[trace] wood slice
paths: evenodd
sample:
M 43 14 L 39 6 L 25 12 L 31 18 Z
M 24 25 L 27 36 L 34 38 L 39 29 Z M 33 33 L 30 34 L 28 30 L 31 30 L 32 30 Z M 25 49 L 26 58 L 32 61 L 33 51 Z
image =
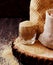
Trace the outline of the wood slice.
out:
M 37 40 L 35 43 L 36 44 L 30 45 L 26 45 L 22 44 L 23 42 L 21 38 L 19 36 L 14 42 L 12 45 L 12 50 L 15 57 L 24 65 L 53 65 L 53 50 L 50 49 L 45 47 Z

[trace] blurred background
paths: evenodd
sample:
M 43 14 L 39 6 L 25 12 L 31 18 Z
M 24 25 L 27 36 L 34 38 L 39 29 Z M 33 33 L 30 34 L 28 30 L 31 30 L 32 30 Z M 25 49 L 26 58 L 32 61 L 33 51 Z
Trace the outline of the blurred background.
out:
M 0 16 L 3 17 L 20 17 L 28 19 L 29 14 L 29 10 L 30 0 L 0 0 Z
M 2 43 L 6 44 L 6 41 L 8 44 L 8 41 L 12 41 L 13 40 L 17 37 L 18 37 L 18 34 L 19 30 L 18 32 L 19 23 L 25 20 L 29 20 L 29 12 L 30 0 L 0 0 L 0 43 L 4 44 Z

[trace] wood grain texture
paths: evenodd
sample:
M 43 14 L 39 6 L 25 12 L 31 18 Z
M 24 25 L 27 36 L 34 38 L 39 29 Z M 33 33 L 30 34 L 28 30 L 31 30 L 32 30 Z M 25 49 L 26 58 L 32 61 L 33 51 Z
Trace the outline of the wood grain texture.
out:
M 21 38 L 17 38 L 15 42 L 13 43 L 12 48 L 14 56 L 19 59 L 20 62 L 22 62 L 22 64 L 27 65 L 49 65 L 53 64 L 53 50 L 47 48 L 40 44 L 41 43 L 37 41 L 34 45 L 24 45 L 22 44 L 22 40 L 19 39 Z

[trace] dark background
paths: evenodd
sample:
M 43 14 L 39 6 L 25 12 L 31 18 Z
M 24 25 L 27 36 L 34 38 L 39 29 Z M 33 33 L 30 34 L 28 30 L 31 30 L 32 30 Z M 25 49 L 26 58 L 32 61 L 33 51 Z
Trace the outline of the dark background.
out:
M 19 33 L 19 23 L 25 20 L 29 20 L 29 12 L 30 0 L 0 0 L 0 43 L 3 44 L 10 43 L 8 42 L 12 41 L 18 37 Z
M 0 0 L 0 16 L 3 17 L 21 17 L 22 18 L 29 19 L 29 12 L 30 0 Z

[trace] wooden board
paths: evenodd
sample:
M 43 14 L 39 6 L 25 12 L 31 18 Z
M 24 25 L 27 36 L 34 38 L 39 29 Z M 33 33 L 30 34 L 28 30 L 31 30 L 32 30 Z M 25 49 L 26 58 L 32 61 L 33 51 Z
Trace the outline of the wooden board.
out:
M 25 45 L 23 44 L 23 40 L 18 37 L 15 41 L 12 46 L 13 53 L 19 60 L 20 61 L 24 64 L 27 65 L 37 65 L 35 64 L 40 65 L 42 65 L 40 63 L 42 63 L 43 65 L 47 65 L 51 64 L 49 65 L 53 64 L 53 50 L 49 49 L 45 47 L 38 41 L 36 41 L 34 45 Z M 42 62 L 40 62 L 40 61 L 41 61 Z

